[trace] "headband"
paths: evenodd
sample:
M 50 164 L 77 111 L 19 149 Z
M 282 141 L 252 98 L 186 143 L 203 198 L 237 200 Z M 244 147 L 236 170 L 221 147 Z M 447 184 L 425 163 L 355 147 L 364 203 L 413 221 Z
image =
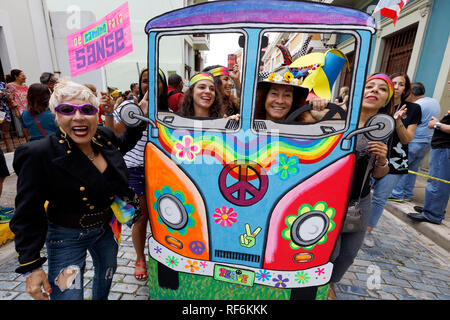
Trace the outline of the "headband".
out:
M 225 76 L 229 76 L 229 69 L 225 67 L 218 67 L 207 71 L 215 77 L 225 75 Z
M 371 80 L 375 79 L 379 79 L 384 81 L 388 84 L 389 92 L 389 96 L 387 101 L 385 102 L 387 103 L 389 102 L 393 95 L 394 91 L 394 86 L 390 77 L 385 74 L 380 73 L 370 76 L 366 81 L 366 83 Z
M 162 79 L 165 83 L 166 81 L 165 76 L 162 70 L 161 69 L 157 70 L 159 71 L 159 75 Z
M 191 79 L 189 83 L 189 87 L 191 87 L 196 83 L 202 80 L 206 80 L 210 81 L 214 84 L 215 84 L 213 76 L 209 73 L 201 73 L 194 75 Z

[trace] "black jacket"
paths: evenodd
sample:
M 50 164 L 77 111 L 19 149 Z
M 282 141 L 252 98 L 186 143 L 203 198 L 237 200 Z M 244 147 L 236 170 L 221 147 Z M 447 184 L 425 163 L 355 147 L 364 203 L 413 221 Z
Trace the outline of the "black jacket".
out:
M 26 273 L 42 265 L 47 259 L 40 257 L 40 252 L 45 242 L 47 230 L 47 220 L 57 223 L 64 214 L 77 214 L 81 217 L 85 213 L 95 213 L 109 208 L 115 195 L 120 196 L 129 195 L 128 172 L 123 158 L 124 154 L 133 148 L 142 136 L 142 132 L 145 128 L 130 128 L 119 138 L 109 128 L 99 127 L 93 139 L 93 146 L 96 151 L 101 152 L 108 164 L 108 168 L 114 177 L 114 183 L 106 183 L 98 169 L 94 165 L 74 144 L 71 139 L 60 131 L 43 139 L 27 143 L 16 149 L 13 162 L 13 167 L 18 177 L 17 188 L 17 193 L 15 201 L 16 211 L 9 225 L 15 236 L 15 244 L 19 257 L 20 266 L 15 272 Z M 47 210 L 43 207 L 47 201 Z

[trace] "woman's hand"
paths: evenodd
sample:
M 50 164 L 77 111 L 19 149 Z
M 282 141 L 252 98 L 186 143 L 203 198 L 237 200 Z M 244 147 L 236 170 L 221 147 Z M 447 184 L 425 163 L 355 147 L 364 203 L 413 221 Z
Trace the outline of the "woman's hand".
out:
M 100 103 L 100 105 L 105 112 L 106 113 L 112 113 L 114 110 L 114 101 L 111 97 L 107 92 L 101 92 L 101 97 L 99 101 Z
M 399 110 L 395 112 L 393 118 L 396 120 L 404 119 L 406 116 L 407 111 L 406 104 L 404 104 Z
M 329 110 L 325 110 L 325 109 L 330 101 L 331 100 L 329 100 L 325 98 L 315 98 L 309 101 L 312 106 L 311 114 L 314 119 L 318 121 L 322 119 L 328 111 Z
M 143 112 L 144 116 L 147 116 L 148 114 L 148 91 L 147 91 L 144 96 L 140 103 L 139 102 L 139 106 Z
M 240 74 L 239 67 L 236 63 L 231 71 L 230 69 L 229 72 L 229 74 L 231 79 L 236 83 L 238 81 L 240 81 Z
M 236 115 L 232 115 L 230 116 L 224 115 L 223 118 L 227 118 L 231 120 L 240 121 L 240 114 L 234 114 Z
M 429 121 L 428 126 L 429 129 L 434 129 L 434 125 L 439 122 L 439 119 L 435 118 L 437 117 L 432 116 L 432 120 Z
M 32 272 L 26 279 L 26 291 L 30 294 L 33 299 L 38 300 L 49 300 L 49 294 L 52 292 L 51 287 L 48 281 L 47 275 L 43 269 L 39 269 Z M 43 287 L 44 291 L 41 291 Z
M 388 149 L 387 145 L 382 142 L 373 141 L 369 141 L 368 143 L 369 147 L 369 151 L 376 156 L 376 164 L 379 166 L 383 166 L 385 165 L 387 161 L 387 157 Z

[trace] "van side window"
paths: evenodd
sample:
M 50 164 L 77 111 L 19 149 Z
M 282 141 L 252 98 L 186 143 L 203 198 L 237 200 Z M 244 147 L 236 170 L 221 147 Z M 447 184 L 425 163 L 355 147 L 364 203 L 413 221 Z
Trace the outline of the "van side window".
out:
M 313 136 L 321 136 L 340 131 L 345 128 L 351 101 L 349 100 L 353 68 L 344 51 L 355 51 L 355 37 L 349 34 L 341 33 L 283 32 L 264 32 L 263 37 L 268 39 L 267 49 L 263 50 L 260 58 L 259 71 L 256 82 L 256 94 L 253 108 L 254 130 L 263 133 L 264 129 L 271 130 L 276 130 L 282 134 Z M 339 96 L 341 87 L 346 87 L 346 97 Z M 262 46 L 266 44 L 261 41 Z
M 238 31 L 225 33 L 212 33 L 200 32 L 196 33 L 160 34 L 158 44 L 158 68 L 167 75 L 168 110 L 157 107 L 157 119 L 170 126 L 188 128 L 200 126 L 205 129 L 225 129 L 230 119 L 240 119 L 235 116 L 240 114 L 241 106 L 242 70 L 245 45 L 245 35 Z

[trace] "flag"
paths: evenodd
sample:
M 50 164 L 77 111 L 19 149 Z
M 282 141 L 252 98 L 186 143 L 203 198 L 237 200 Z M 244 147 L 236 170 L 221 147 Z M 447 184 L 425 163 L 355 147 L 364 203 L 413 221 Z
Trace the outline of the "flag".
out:
M 409 1 L 410 0 L 380 0 L 373 13 L 373 15 L 378 12 L 379 13 L 383 16 L 392 19 L 394 24 L 395 25 L 400 13 L 403 8 Z

